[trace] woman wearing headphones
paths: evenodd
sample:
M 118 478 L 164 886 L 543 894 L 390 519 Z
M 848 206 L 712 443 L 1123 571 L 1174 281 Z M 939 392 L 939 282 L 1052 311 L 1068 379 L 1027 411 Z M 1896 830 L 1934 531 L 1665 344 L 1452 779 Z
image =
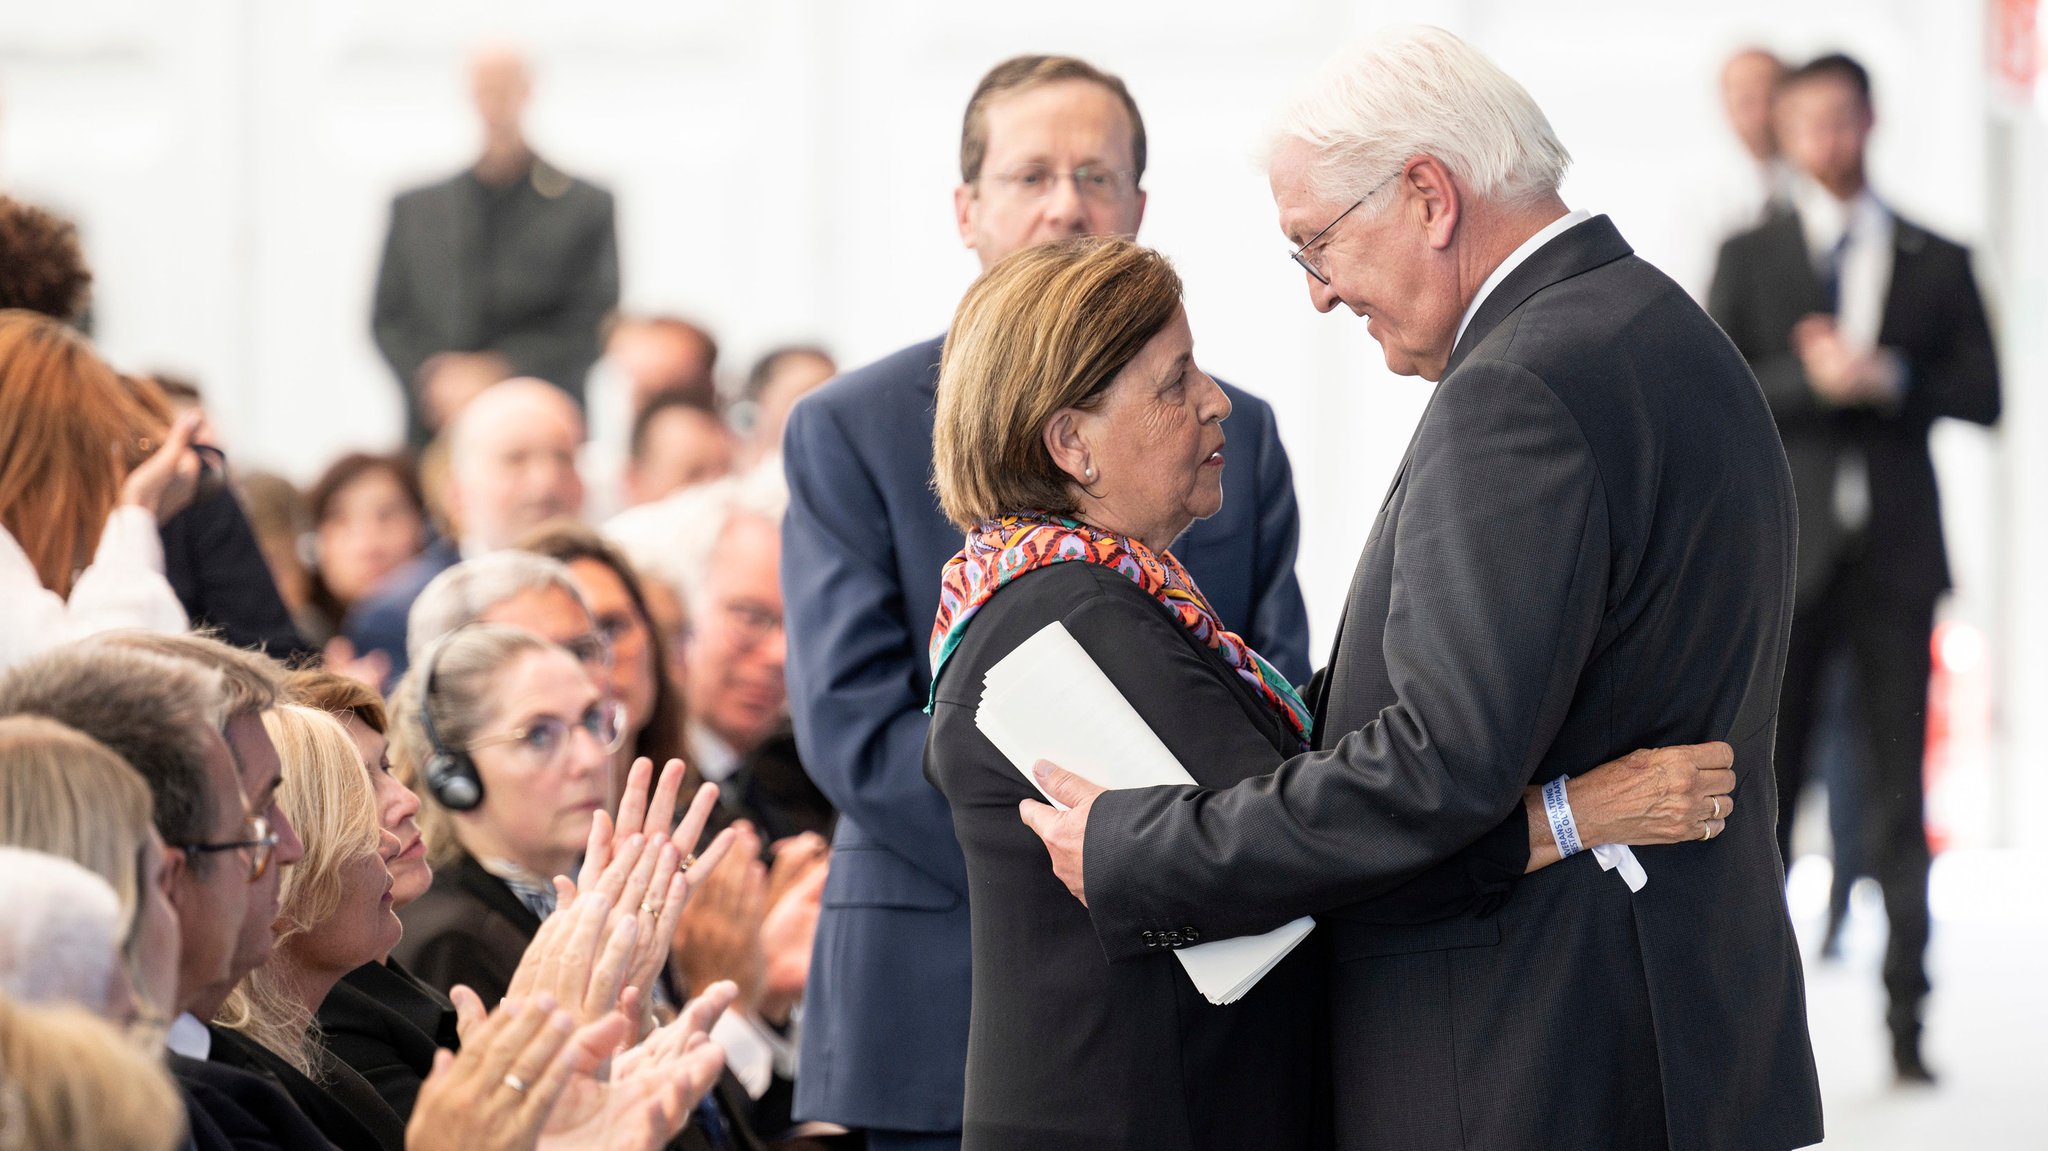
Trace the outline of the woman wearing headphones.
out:
M 608 794 L 610 756 L 622 737 L 621 707 L 594 684 L 576 655 L 523 629 L 482 623 L 454 630 L 411 669 L 392 696 L 393 755 L 423 797 L 419 820 L 435 875 L 431 890 L 401 912 L 406 932 L 393 956 L 418 977 L 443 992 L 465 983 L 489 1004 L 505 995 L 527 945 L 556 905 L 553 876 L 573 874 Z

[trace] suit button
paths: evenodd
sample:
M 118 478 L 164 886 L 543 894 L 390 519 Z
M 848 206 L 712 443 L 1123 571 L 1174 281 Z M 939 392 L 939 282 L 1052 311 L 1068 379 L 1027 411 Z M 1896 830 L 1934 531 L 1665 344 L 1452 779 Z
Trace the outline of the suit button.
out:
M 1191 927 L 1183 928 L 1180 934 L 1186 944 L 1193 945 L 1200 939 L 1197 930 Z
M 1181 943 L 1181 937 L 1179 931 L 1169 931 L 1164 934 L 1169 947 L 1178 947 Z
M 1149 948 L 1153 948 L 1157 946 L 1154 932 L 1149 930 L 1141 932 L 1141 938 L 1145 946 Z

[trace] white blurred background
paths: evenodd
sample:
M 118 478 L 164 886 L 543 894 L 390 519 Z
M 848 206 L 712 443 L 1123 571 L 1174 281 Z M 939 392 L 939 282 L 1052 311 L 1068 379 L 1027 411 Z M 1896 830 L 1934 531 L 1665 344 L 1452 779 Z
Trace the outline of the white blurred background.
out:
M 960 114 L 975 81 L 995 61 L 1024 50 L 1075 53 L 1126 78 L 1145 115 L 1151 147 L 1144 239 L 1176 258 L 1205 366 L 1271 399 L 1295 467 L 1304 525 L 1299 571 L 1321 650 L 1371 513 L 1428 395 L 1426 383 L 1389 377 L 1361 324 L 1309 308 L 1253 157 L 1266 116 L 1333 45 L 1388 22 L 1436 22 L 1470 39 L 1529 87 L 1577 158 L 1566 200 L 1611 215 L 1641 253 L 1692 286 L 1704 285 L 1715 241 L 1702 224 L 1712 186 L 1741 162 L 1718 109 L 1717 70 L 1732 49 L 1755 43 L 1792 60 L 1841 48 L 1872 69 L 1880 124 L 1871 165 L 1875 188 L 1902 213 L 1973 247 L 2006 367 L 2002 428 L 1938 427 L 1936 444 L 1956 580 L 1937 696 L 1950 733 L 1933 757 L 1930 823 L 1947 854 L 1937 869 L 1931 1060 L 1950 1072 L 1939 1093 L 1905 1098 L 1885 1091 L 1875 968 L 1883 917 L 1861 906 L 1843 963 L 1814 969 L 1814 1020 L 1836 1147 L 2048 1147 L 2048 1126 L 2026 1091 L 2048 1085 L 2048 904 L 2036 881 L 2048 843 L 2048 345 L 2048 85 L 2024 82 L 2035 0 L 1416 0 L 1050 1 L 1004 8 L 927 0 L 590 0 L 577 4 L 472 0 L 64 0 L 0 0 L 0 186 L 77 218 L 93 265 L 96 336 L 117 365 L 195 377 L 236 459 L 307 483 L 340 451 L 391 446 L 400 430 L 398 391 L 369 341 L 369 296 L 392 193 L 466 166 L 479 140 L 464 88 L 464 60 L 485 39 L 523 46 L 537 70 L 530 136 L 542 156 L 617 193 L 626 308 L 681 312 L 715 331 L 728 372 L 781 341 L 819 339 L 848 367 L 941 330 L 976 266 L 951 225 Z M 1813 913 L 1816 875 L 1794 873 L 1794 911 Z

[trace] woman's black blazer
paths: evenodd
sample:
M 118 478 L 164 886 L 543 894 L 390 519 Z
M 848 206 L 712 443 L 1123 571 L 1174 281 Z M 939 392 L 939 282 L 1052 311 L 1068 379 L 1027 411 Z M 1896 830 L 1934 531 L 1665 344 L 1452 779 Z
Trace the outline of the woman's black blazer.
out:
M 984 676 L 993 665 L 1049 623 L 1060 620 L 1197 782 L 1219 788 L 1239 781 L 1230 764 L 1279 763 L 1296 750 L 1288 730 L 1222 658 L 1197 640 L 1158 602 L 1123 575 L 1098 565 L 1070 561 L 1021 576 L 984 603 L 939 677 L 925 755 L 927 777 L 947 796 L 968 867 L 973 966 L 964 1145 L 970 1151 L 1150 1151 L 1315 1147 L 1327 1138 L 1322 1021 L 1327 1012 L 1322 951 L 1314 934 L 1235 1005 L 1216 1007 L 1200 996 L 1170 951 L 1118 964 L 1107 962 L 1086 910 L 1052 873 L 1044 847 L 1019 818 L 1018 803 L 1039 793 L 974 726 Z M 1494 875 L 1519 873 L 1527 858 L 1527 830 L 1520 811 L 1468 854 L 1404 888 L 1405 910 L 1419 919 L 1437 918 L 1501 896 Z

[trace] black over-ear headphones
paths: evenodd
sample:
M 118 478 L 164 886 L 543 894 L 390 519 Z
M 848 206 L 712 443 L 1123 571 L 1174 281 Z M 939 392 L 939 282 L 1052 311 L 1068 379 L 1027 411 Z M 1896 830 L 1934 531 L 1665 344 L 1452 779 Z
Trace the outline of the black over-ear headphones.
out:
M 419 718 L 431 751 L 422 770 L 427 787 L 437 802 L 450 811 L 469 811 L 480 805 L 483 799 L 483 785 L 475 764 L 465 748 L 451 748 L 442 743 L 430 711 L 436 666 L 445 648 L 469 624 L 462 624 L 439 639 L 426 655 L 421 684 Z

